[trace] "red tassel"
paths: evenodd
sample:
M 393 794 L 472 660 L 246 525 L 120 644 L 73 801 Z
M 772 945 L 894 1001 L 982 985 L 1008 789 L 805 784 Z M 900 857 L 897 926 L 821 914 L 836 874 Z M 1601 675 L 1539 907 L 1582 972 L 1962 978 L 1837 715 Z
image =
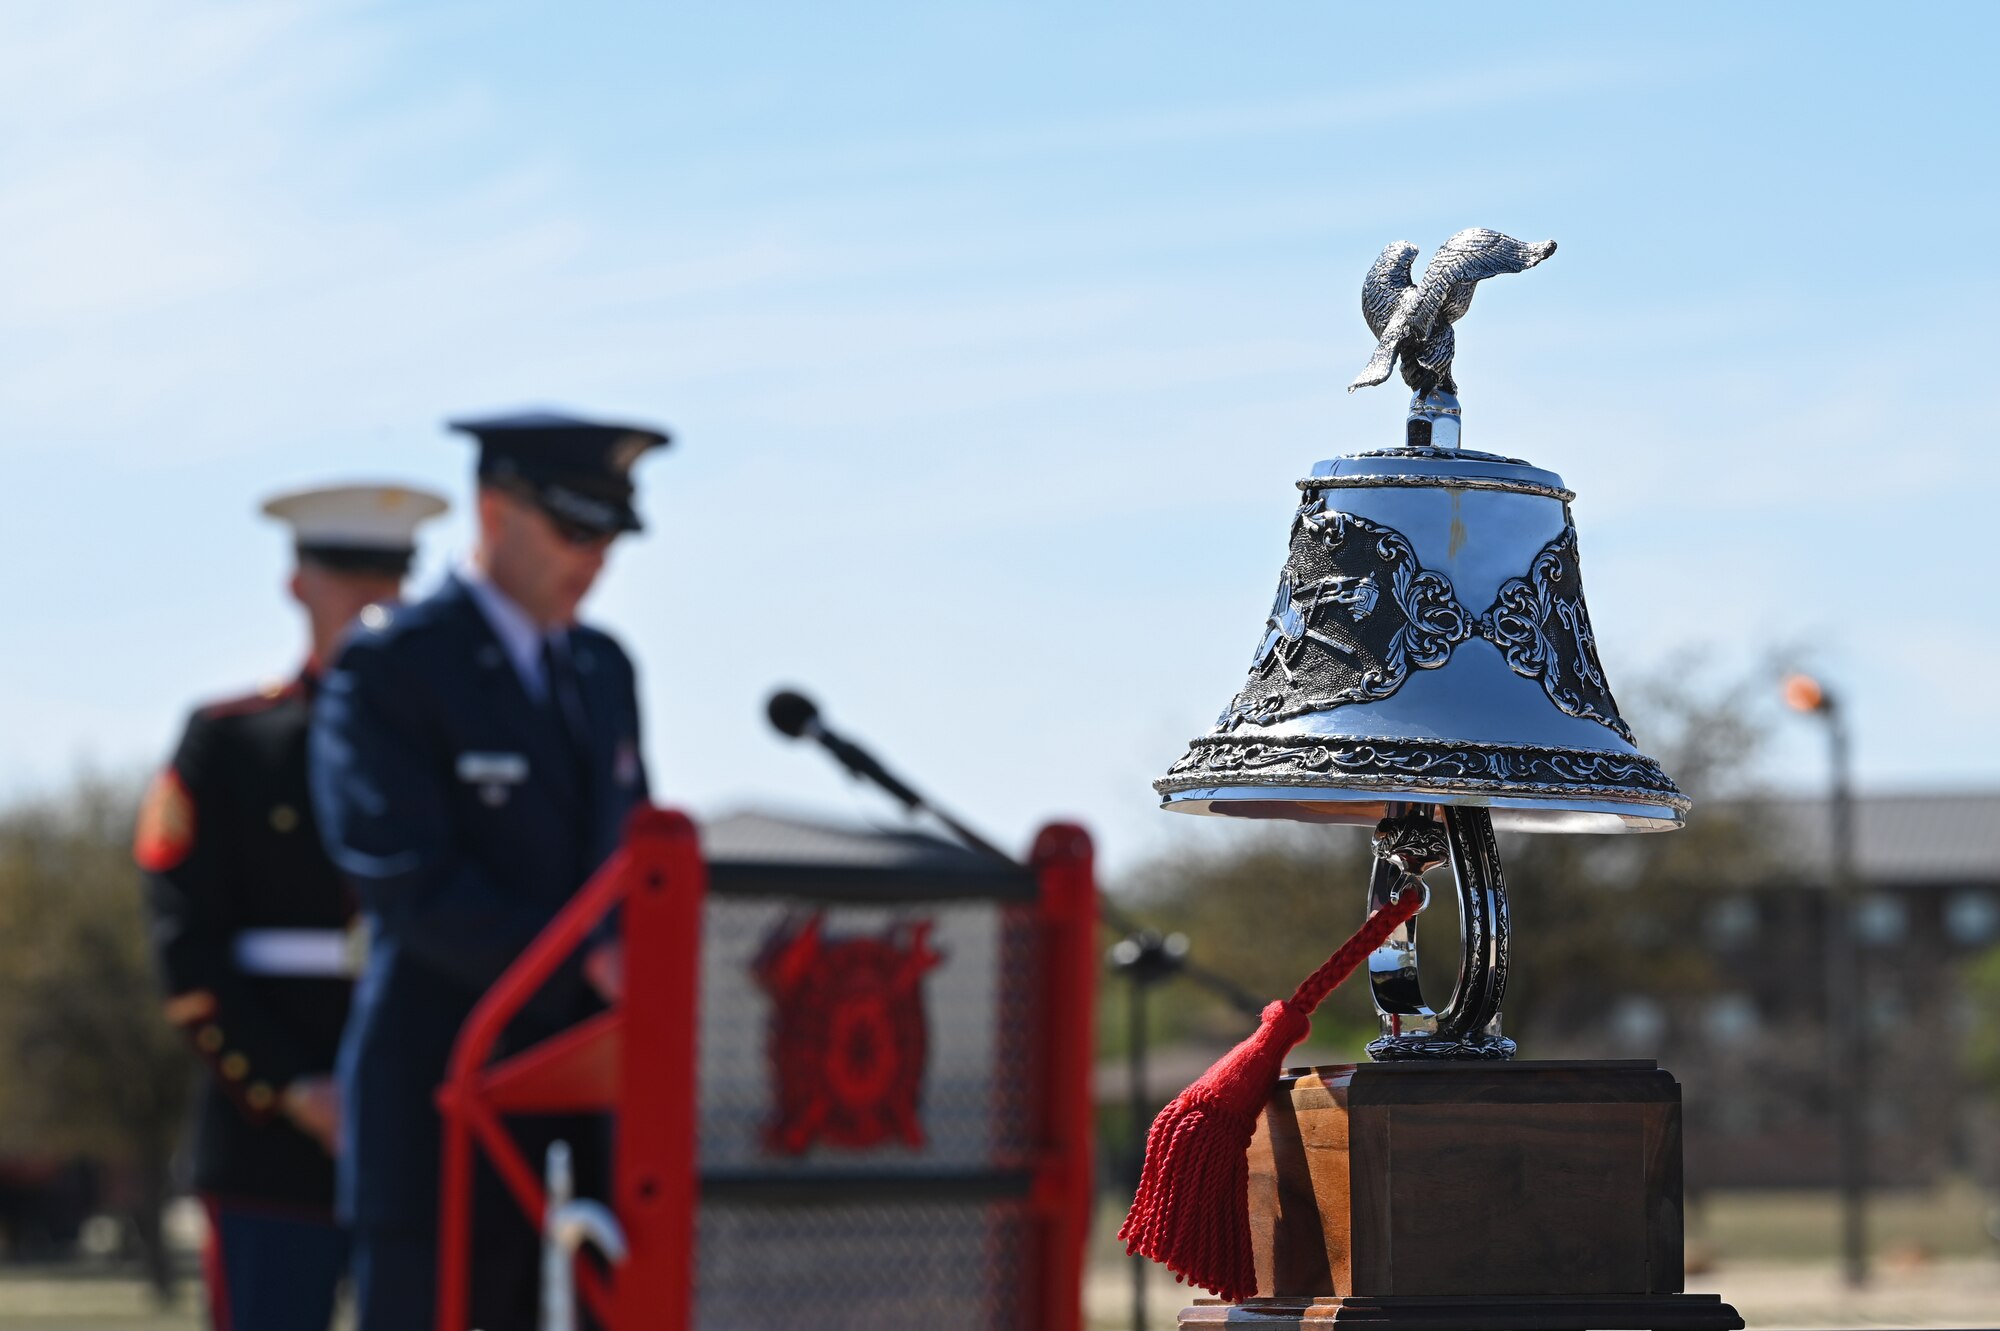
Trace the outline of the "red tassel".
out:
M 1258 1030 L 1223 1057 L 1160 1113 L 1149 1130 L 1140 1184 L 1118 1237 L 1131 1253 L 1162 1263 L 1178 1277 L 1233 1303 L 1255 1296 L 1256 1282 L 1248 1219 L 1247 1153 L 1257 1119 L 1281 1073 L 1285 1056 L 1310 1033 L 1310 1013 L 1380 942 L 1421 908 L 1423 892 L 1406 890 L 1400 899 L 1376 913 L 1286 1000 L 1265 1007 Z

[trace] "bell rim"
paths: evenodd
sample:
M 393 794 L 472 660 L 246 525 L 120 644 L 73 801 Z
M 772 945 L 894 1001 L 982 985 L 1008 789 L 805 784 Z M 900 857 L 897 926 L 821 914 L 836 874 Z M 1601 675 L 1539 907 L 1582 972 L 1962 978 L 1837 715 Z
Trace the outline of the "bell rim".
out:
M 1593 799 L 1570 795 L 1531 796 L 1519 793 L 1487 793 L 1404 788 L 1333 789 L 1295 786 L 1242 785 L 1197 787 L 1161 795 L 1162 810 L 1193 816 L 1217 816 L 1355 826 L 1371 825 L 1393 805 L 1419 804 L 1487 809 L 1495 813 L 1494 824 L 1499 830 L 1532 833 L 1640 833 L 1678 830 L 1685 826 L 1686 809 L 1662 800 L 1605 796 Z
M 1331 803 L 1394 800 L 1460 804 L 1521 811 L 1606 813 L 1644 821 L 1638 831 L 1680 827 L 1692 804 L 1655 761 L 1637 751 L 1435 740 L 1392 740 L 1379 737 L 1328 735 L 1229 735 L 1199 737 L 1167 775 L 1152 783 L 1167 808 L 1200 802 Z

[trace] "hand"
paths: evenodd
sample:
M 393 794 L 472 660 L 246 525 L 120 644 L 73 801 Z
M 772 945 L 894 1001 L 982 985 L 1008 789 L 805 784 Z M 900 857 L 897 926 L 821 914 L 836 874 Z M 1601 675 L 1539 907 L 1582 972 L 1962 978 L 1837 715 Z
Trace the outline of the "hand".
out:
M 280 1106 L 285 1115 L 299 1128 L 317 1141 L 331 1154 L 336 1151 L 340 1117 L 340 1105 L 337 1085 L 329 1074 L 299 1078 L 287 1085 L 280 1099 Z
M 599 945 L 586 955 L 582 966 L 585 977 L 603 1000 L 614 1005 L 622 998 L 624 983 L 624 946 L 622 940 L 613 940 Z

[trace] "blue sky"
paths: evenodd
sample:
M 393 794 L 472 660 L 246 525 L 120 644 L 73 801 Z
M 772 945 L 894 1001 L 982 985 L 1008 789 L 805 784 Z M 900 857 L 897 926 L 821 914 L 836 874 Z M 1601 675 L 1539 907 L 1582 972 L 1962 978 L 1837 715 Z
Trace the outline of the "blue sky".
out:
M 0 684 L 0 796 L 55 786 L 83 765 L 125 770 L 158 760 L 190 703 L 284 671 L 297 653 L 281 533 L 253 515 L 261 495 L 317 479 L 389 476 L 465 495 L 470 454 L 438 425 L 455 413 L 543 402 L 666 423 L 680 442 L 641 466 L 651 534 L 621 550 L 591 609 L 641 660 L 655 785 L 698 811 L 761 803 L 871 814 L 882 806 L 766 732 L 759 703 L 772 685 L 796 682 L 956 807 L 1016 844 L 1049 815 L 1090 822 L 1114 867 L 1203 830 L 1156 812 L 1148 785 L 1235 689 L 1281 560 L 1294 480 L 1318 458 L 1399 438 L 1402 391 L 1341 392 L 1371 347 L 1356 305 L 1361 274 L 1391 238 L 1430 246 L 1468 224 L 1562 243 L 1548 265 L 1492 284 L 1458 331 L 1468 443 L 1559 470 L 1574 490 L 1594 620 L 1616 685 L 1695 648 L 1729 672 L 1795 647 L 1852 696 L 1865 786 L 1990 787 L 2000 781 L 1992 436 L 1995 13 L 1989 6 L 750 5 L 8 3 L 0 63 L 0 555 L 12 575 Z M 1772 755 L 1775 781 L 1814 781 L 1817 748 L 1794 726 Z M 462 508 L 425 553 L 426 585 L 467 545 Z

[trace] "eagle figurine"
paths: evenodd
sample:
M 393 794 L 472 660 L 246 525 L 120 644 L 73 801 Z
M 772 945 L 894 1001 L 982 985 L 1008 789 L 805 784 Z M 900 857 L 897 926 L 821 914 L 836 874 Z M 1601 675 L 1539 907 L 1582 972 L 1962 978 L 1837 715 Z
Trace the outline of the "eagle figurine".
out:
M 1363 315 L 1379 342 L 1369 362 L 1349 386 L 1349 391 L 1385 382 L 1400 358 L 1403 379 L 1421 397 L 1436 390 L 1455 395 L 1457 387 L 1450 370 L 1456 344 L 1452 325 L 1467 312 L 1479 281 L 1501 274 L 1518 273 L 1534 267 L 1556 251 L 1555 241 L 1523 242 L 1486 228 L 1470 228 L 1456 233 L 1435 251 L 1419 286 L 1410 272 L 1419 247 L 1406 241 L 1393 242 L 1382 251 L 1363 283 L 1362 302 Z

